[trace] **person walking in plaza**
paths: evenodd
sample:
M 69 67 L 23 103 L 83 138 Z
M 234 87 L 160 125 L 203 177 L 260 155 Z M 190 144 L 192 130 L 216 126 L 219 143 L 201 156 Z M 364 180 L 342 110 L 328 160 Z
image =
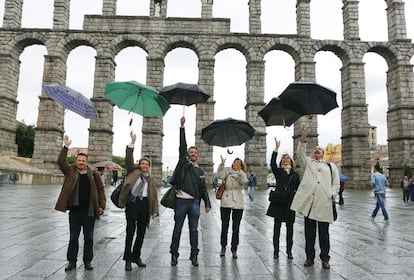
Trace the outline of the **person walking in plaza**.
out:
M 187 149 L 187 145 L 185 133 L 185 116 L 180 118 L 180 134 L 179 161 L 175 169 L 171 179 L 172 184 L 177 186 L 176 201 L 174 211 L 174 219 L 175 223 L 172 236 L 172 241 L 170 246 L 171 260 L 171 265 L 176 266 L 178 262 L 179 252 L 179 246 L 182 228 L 186 215 L 188 218 L 191 250 L 190 257 L 193 266 L 198 266 L 198 225 L 200 213 L 200 208 L 201 198 L 204 202 L 205 208 L 205 212 L 209 213 L 211 206 L 206 185 L 204 172 L 199 166 L 197 162 L 199 157 L 198 147 L 192 146 Z
M 218 178 L 217 175 L 213 175 L 212 182 L 214 192 L 216 192 L 218 188 L 219 184 Z
M 146 264 L 142 262 L 141 255 L 141 249 L 143 244 L 146 228 L 149 226 L 150 218 L 154 219 L 158 216 L 159 210 L 156 187 L 156 183 L 149 173 L 151 162 L 146 158 L 141 158 L 135 165 L 133 156 L 134 146 L 136 139 L 136 134 L 130 131 L 131 143 L 126 148 L 126 153 L 125 162 L 127 173 L 128 174 L 125 180 L 119 196 L 119 204 L 121 208 L 125 207 L 126 221 L 126 231 L 125 246 L 123 258 L 125 261 L 125 270 L 131 271 L 132 267 L 131 263 L 135 263 L 140 267 L 146 267 Z M 132 241 L 136 233 L 135 243 Z
M 414 201 L 414 176 L 412 176 L 411 180 L 410 178 L 410 182 L 408 188 L 408 189 L 410 193 L 411 202 L 412 201 Z
M 271 168 L 277 183 L 276 188 L 279 188 L 279 191 L 283 192 L 285 198 L 283 202 L 275 201 L 271 201 L 267 213 L 268 216 L 274 217 L 273 243 L 274 249 L 273 255 L 275 259 L 279 258 L 279 244 L 281 224 L 284 222 L 286 225 L 286 253 L 289 259 L 293 259 L 292 249 L 293 243 L 293 228 L 295 220 L 295 212 L 290 209 L 291 204 L 300 182 L 299 174 L 295 171 L 296 167 L 294 160 L 287 154 L 283 154 L 278 167 L 276 160 L 278 155 L 278 151 L 281 142 L 275 137 L 275 148 L 271 157 Z
M 255 190 L 257 186 L 257 178 L 253 171 L 251 170 L 249 171 L 248 186 L 248 196 L 252 205 L 253 201 L 254 203 L 255 191 Z
M 384 198 L 385 200 L 385 189 L 388 185 L 388 181 L 386 177 L 381 173 L 379 172 L 381 168 L 377 165 L 375 165 L 374 168 L 374 172 L 371 176 L 371 185 L 374 191 L 374 194 L 376 198 L 376 206 L 371 215 L 371 219 L 374 220 L 379 210 L 379 208 L 381 208 L 384 218 L 385 222 L 388 223 L 389 219 L 389 217 L 387 211 L 385 207 Z
M 322 262 L 322 266 L 325 270 L 330 268 L 329 259 L 330 244 L 329 233 L 329 224 L 334 222 L 332 199 L 335 198 L 336 192 L 339 188 L 339 176 L 337 167 L 332 163 L 328 163 L 323 160 L 324 151 L 319 145 L 313 148 L 311 157 L 306 157 L 306 140 L 307 132 L 305 126 L 303 126 L 297 148 L 297 162 L 304 171 L 302 179 L 291 205 L 292 210 L 304 215 L 305 239 L 305 245 L 306 259 L 304 267 L 314 266 L 315 250 L 316 230 L 318 227 L 319 245 L 321 251 L 319 256 Z
M 86 270 L 93 270 L 91 262 L 93 258 L 93 240 L 95 220 L 100 218 L 103 215 L 106 204 L 106 200 L 104 188 L 101 177 L 98 172 L 93 171 L 87 166 L 88 160 L 88 156 L 83 153 L 78 153 L 74 164 L 68 164 L 66 161 L 68 151 L 71 141 L 66 134 L 64 137 L 64 145 L 58 157 L 57 163 L 64 176 L 64 182 L 55 206 L 56 210 L 64 212 L 69 211 L 69 222 L 70 238 L 67 253 L 67 257 L 68 263 L 65 268 L 65 272 L 76 268 L 77 257 L 79 248 L 79 239 L 81 228 L 83 231 L 84 240 L 83 261 Z
M 230 215 L 232 220 L 232 229 L 231 250 L 233 258 L 237 258 L 237 250 L 239 243 L 239 232 L 244 206 L 243 189 L 249 181 L 245 172 L 246 167 L 243 161 L 239 158 L 235 158 L 230 168 L 225 168 L 225 161 L 226 159 L 221 156 L 221 162 L 218 168 L 217 174 L 220 179 L 226 181 L 226 185 L 220 204 L 221 228 L 221 247 L 220 256 L 225 256 L 228 237 L 228 232 L 230 221 Z
M 409 202 L 410 198 L 410 191 L 408 187 L 410 185 L 410 181 L 408 177 L 409 176 L 404 176 L 402 182 L 401 180 L 400 186 L 402 190 L 403 194 L 403 199 L 404 203 Z

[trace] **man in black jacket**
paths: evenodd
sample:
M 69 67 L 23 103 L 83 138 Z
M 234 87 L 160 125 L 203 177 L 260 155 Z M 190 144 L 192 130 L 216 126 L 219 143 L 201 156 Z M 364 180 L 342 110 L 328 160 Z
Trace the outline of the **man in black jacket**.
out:
M 178 251 L 182 228 L 186 216 L 188 216 L 188 220 L 190 232 L 190 237 L 191 253 L 190 257 L 193 266 L 198 266 L 197 256 L 199 251 L 198 246 L 198 224 L 200 213 L 200 203 L 202 198 L 204 201 L 206 214 L 210 211 L 211 206 L 205 181 L 204 171 L 197 165 L 198 155 L 198 151 L 197 147 L 192 146 L 187 150 L 187 146 L 184 127 L 185 117 L 183 116 L 180 121 L 180 133 L 179 162 L 173 175 L 172 183 L 178 187 L 176 195 L 176 201 L 174 219 L 175 222 L 170 249 L 171 257 L 171 266 L 177 265 L 179 255 Z

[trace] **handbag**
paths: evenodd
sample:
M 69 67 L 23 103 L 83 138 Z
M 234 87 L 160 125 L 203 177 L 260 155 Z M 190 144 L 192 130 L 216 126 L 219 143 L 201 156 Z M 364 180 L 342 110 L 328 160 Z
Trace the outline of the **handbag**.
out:
M 173 209 L 175 208 L 176 196 L 177 187 L 176 186 L 172 186 L 166 191 L 162 197 L 160 202 L 164 207 Z
M 122 182 L 117 185 L 117 186 L 113 191 L 110 197 L 111 200 L 116 207 L 121 208 L 119 204 L 119 198 L 122 187 L 124 182 L 122 180 Z
M 216 192 L 216 199 L 219 199 L 219 201 L 222 197 L 226 187 L 226 182 L 228 175 L 226 175 L 224 179 L 222 181 Z
M 285 203 L 287 199 L 287 188 L 280 187 L 276 187 L 274 191 L 273 189 L 269 194 L 269 201 L 275 204 L 285 204 Z

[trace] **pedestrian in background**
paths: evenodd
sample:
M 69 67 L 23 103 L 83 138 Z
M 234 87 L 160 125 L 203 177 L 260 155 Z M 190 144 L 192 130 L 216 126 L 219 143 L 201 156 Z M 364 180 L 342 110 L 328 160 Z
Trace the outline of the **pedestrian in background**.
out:
M 290 207 L 300 182 L 299 174 L 295 171 L 297 166 L 291 156 L 287 154 L 283 154 L 280 161 L 279 166 L 278 166 L 276 161 L 280 144 L 280 140 L 279 142 L 275 136 L 275 148 L 272 154 L 270 163 L 272 171 L 276 179 L 278 191 L 283 192 L 285 198 L 283 202 L 275 201 L 271 201 L 267 213 L 268 216 L 274 217 L 273 243 L 274 249 L 273 255 L 275 259 L 279 258 L 279 244 L 281 224 L 284 222 L 286 226 L 286 253 L 289 259 L 293 259 L 292 249 L 293 243 L 293 227 L 295 220 L 295 211 L 291 210 Z
M 408 187 L 410 183 L 410 179 L 409 181 L 408 176 L 404 176 L 402 182 L 401 180 L 400 186 L 402 190 L 403 194 L 403 202 L 405 203 L 409 201 L 410 199 L 410 191 Z
M 374 172 L 371 176 L 371 185 L 374 191 L 374 194 L 376 198 L 376 206 L 371 215 L 371 219 L 374 220 L 380 208 L 381 208 L 384 218 L 384 220 L 387 224 L 389 221 L 389 217 L 387 211 L 385 207 L 384 198 L 385 200 L 385 188 L 389 185 L 387 179 L 383 174 L 378 171 L 380 171 L 379 166 L 375 165 L 374 168 Z
M 251 170 L 249 170 L 248 187 L 248 196 L 252 205 L 253 201 L 254 203 L 255 192 L 256 187 L 257 189 L 257 178 L 253 171 Z
M 230 220 L 230 215 L 232 220 L 232 229 L 231 250 L 233 258 L 237 258 L 237 250 L 239 243 L 239 232 L 244 206 L 243 189 L 249 181 L 245 172 L 246 167 L 243 161 L 239 158 L 235 158 L 230 168 L 225 168 L 225 161 L 226 159 L 221 156 L 221 162 L 218 168 L 217 174 L 221 180 L 225 180 L 226 184 L 225 190 L 221 199 L 220 205 L 221 229 L 221 247 L 220 256 L 225 256 L 228 237 L 227 238 Z
M 135 165 L 133 156 L 134 146 L 136 139 L 136 135 L 131 131 L 130 135 L 131 139 L 131 143 L 127 145 L 125 161 L 127 176 L 125 180 L 119 196 L 119 204 L 121 208 L 125 207 L 126 225 L 126 231 L 125 246 L 123 258 L 125 261 L 125 270 L 132 271 L 132 263 L 136 264 L 140 267 L 146 267 L 146 264 L 142 262 L 141 255 L 141 251 L 145 235 L 146 229 L 149 226 L 150 218 L 154 219 L 158 216 L 159 210 L 156 187 L 156 183 L 149 173 L 151 161 L 146 158 L 141 158 Z M 136 233 L 135 243 L 133 240 Z
M 329 262 L 330 258 L 329 253 L 330 249 L 329 224 L 334 222 L 333 211 L 333 205 L 332 201 L 335 197 L 336 193 L 339 188 L 339 176 L 337 167 L 332 163 L 328 163 L 323 160 L 324 150 L 319 146 L 315 146 L 312 151 L 312 157 L 306 157 L 306 140 L 307 132 L 304 126 L 302 128 L 302 134 L 299 140 L 296 153 L 297 155 L 297 162 L 304 171 L 302 179 L 291 205 L 291 209 L 303 215 L 304 215 L 306 260 L 303 266 L 309 267 L 314 265 L 315 251 L 316 230 L 318 227 L 320 254 L 319 256 L 322 262 L 322 268 L 327 269 L 331 268 Z
M 64 175 L 64 182 L 56 204 L 55 209 L 59 211 L 65 212 L 69 209 L 69 228 L 70 238 L 67 253 L 67 257 L 68 263 L 65 268 L 65 272 L 76 268 L 77 257 L 79 248 L 79 239 L 81 228 L 83 231 L 84 240 L 83 261 L 86 270 L 93 270 L 91 262 L 93 258 L 93 240 L 95 220 L 100 218 L 103 215 L 106 203 L 104 188 L 101 177 L 99 173 L 91 170 L 87 165 L 88 156 L 83 153 L 79 153 L 76 157 L 75 163 L 70 165 L 66 162 L 67 154 L 71 141 L 66 134 L 64 137 L 64 145 L 59 155 L 57 162 L 61 171 Z

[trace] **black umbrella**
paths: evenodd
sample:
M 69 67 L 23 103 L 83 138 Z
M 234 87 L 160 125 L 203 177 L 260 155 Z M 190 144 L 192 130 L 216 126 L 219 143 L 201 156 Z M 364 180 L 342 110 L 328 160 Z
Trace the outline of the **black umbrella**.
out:
M 309 82 L 296 82 L 292 83 L 278 96 L 283 106 L 284 107 L 292 110 L 301 115 L 323 114 L 327 113 L 338 106 L 336 99 L 336 93 L 333 91 L 315 83 Z
M 201 138 L 209 145 L 225 147 L 241 145 L 252 138 L 256 130 L 246 121 L 228 118 L 214 121 L 210 124 L 202 129 Z
M 210 96 L 206 91 L 197 85 L 193 84 L 183 83 L 180 82 L 175 84 L 163 87 L 159 92 L 161 96 L 162 96 L 171 104 L 178 104 L 186 106 L 190 106 L 190 105 L 202 103 L 206 103 Z M 184 106 L 183 108 L 183 115 L 184 113 Z
M 282 106 L 282 104 L 279 98 L 275 97 L 260 111 L 257 113 L 262 117 L 265 122 L 266 126 L 279 125 L 288 126 L 292 125 L 295 121 L 301 117 L 301 115 L 293 111 Z

